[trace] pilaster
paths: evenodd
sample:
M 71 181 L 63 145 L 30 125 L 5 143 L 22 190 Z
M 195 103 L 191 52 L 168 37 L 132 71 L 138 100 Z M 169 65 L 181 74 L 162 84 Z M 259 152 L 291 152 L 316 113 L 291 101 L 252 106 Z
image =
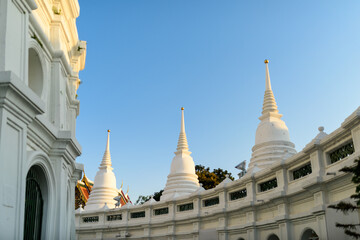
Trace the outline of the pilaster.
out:
M 291 239 L 290 228 L 291 225 L 290 224 L 288 221 L 284 221 L 280 223 L 279 224 L 279 235 L 280 239 Z
M 351 130 L 351 133 L 354 146 L 355 151 L 360 151 L 360 126 L 358 126 Z
M 168 226 L 167 235 L 168 235 L 168 239 L 173 239 L 175 234 L 175 229 L 176 227 L 174 223 L 172 223 L 172 224 Z
M 195 198 L 194 198 L 193 202 L 194 208 L 193 212 L 194 210 L 194 214 L 195 213 L 198 215 L 200 215 L 201 209 L 201 201 L 199 197 Z
M 69 205 L 70 211 L 69 211 L 71 215 L 70 217 L 71 221 L 70 226 L 70 240 L 75 240 L 76 238 L 75 219 L 75 210 L 73 206 L 75 206 L 75 192 L 74 190 L 76 186 L 78 180 L 81 179 L 82 174 L 82 170 L 84 169 L 82 164 L 76 163 L 75 164 L 76 168 L 75 169 L 73 172 L 70 183 L 70 193 L 69 191 L 71 201 Z
M 26 67 L 28 52 L 28 43 L 29 13 L 36 8 L 35 2 L 31 0 L 27 1 L 20 1 L 2 0 L 0 3 L 0 53 L 0 71 L 13 71 L 21 80 L 25 82 L 27 75 Z
M 150 226 L 148 226 L 144 228 L 144 238 L 145 238 L 149 239 L 151 234 L 151 230 Z M 124 235 L 125 237 L 125 234 Z
M 222 231 L 218 233 L 218 239 L 221 240 L 228 240 L 228 233 L 226 231 Z
M 173 220 L 175 219 L 176 210 L 176 206 L 174 202 L 171 202 L 168 206 L 169 218 Z
M 280 189 L 286 191 L 287 185 L 287 180 L 286 169 L 282 169 L 277 171 L 276 170 L 276 175 L 278 187 L 279 191 Z
M 225 211 L 227 208 L 227 199 L 228 201 L 227 197 L 228 193 L 227 195 L 227 191 L 225 187 L 224 188 L 223 186 L 222 191 L 219 192 L 219 203 L 220 201 L 219 207 L 223 209 Z
M 325 216 L 323 215 L 318 215 L 316 218 L 317 224 L 319 231 L 319 240 L 324 240 L 329 239 L 329 236 L 327 236 L 327 232 L 326 225 Z
M 256 235 L 256 228 L 254 227 L 250 228 L 247 230 L 247 239 L 250 240 L 257 240 Z
M 315 176 L 323 176 L 325 171 L 325 167 L 326 163 L 325 164 L 325 159 L 323 159 L 323 151 L 320 149 L 316 149 L 315 151 L 310 154 L 310 159 L 312 168 L 312 172 L 313 174 L 314 172 Z
M 254 178 L 252 177 L 251 176 L 251 181 L 246 184 L 247 196 L 245 197 L 245 201 L 255 202 L 256 200 L 256 183 Z
M 77 179 L 80 179 L 83 166 L 80 164 L 76 164 L 75 158 L 80 155 L 81 151 L 79 147 L 71 137 L 71 133 L 68 131 L 58 131 L 58 137 L 53 144 L 49 154 L 51 160 L 55 171 L 55 178 L 57 181 L 55 185 L 56 189 L 54 190 L 58 196 L 68 196 L 69 193 L 71 197 L 71 203 L 67 204 L 64 197 L 56 197 L 54 206 L 57 206 L 56 213 L 56 221 L 55 236 L 59 239 L 65 239 L 68 237 L 66 232 L 60 230 L 70 228 L 69 230 L 74 238 L 75 226 L 73 225 L 68 226 L 68 220 L 73 221 L 73 216 L 68 216 L 69 212 L 73 213 L 75 196 L 74 195 L 74 191 Z M 67 209 L 71 207 L 71 210 Z
M 196 233 L 197 233 L 197 237 L 200 230 L 200 222 L 196 221 L 198 222 L 193 222 L 193 232 Z
M 256 215 L 255 211 L 248 211 L 250 212 L 246 212 L 246 223 L 251 224 L 255 224 L 256 220 Z
M 66 102 L 65 90 L 63 80 L 64 82 L 64 74 L 60 59 L 54 59 L 51 66 L 51 80 L 52 78 L 50 89 L 51 89 L 50 100 L 50 105 L 52 106 L 50 114 L 49 113 L 50 118 L 50 122 L 55 126 L 60 129 L 64 129 L 66 120 L 65 102 Z
M 44 112 L 44 104 L 12 71 L 0 72 L 0 164 L 0 169 L 5 169 L 0 176 L 0 213 L 0 230 L 4 235 L 1 236 L 6 239 L 23 239 L 24 206 L 27 169 L 26 168 L 27 154 L 26 150 L 27 134 L 28 125 L 32 122 L 36 115 Z

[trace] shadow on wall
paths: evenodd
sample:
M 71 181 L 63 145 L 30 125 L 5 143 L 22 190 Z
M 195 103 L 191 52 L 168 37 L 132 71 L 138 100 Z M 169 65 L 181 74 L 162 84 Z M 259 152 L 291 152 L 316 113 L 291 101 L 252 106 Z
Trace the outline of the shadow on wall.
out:
M 37 52 L 34 49 L 30 48 L 29 51 L 29 59 L 28 78 L 28 84 L 31 89 L 40 97 L 41 97 L 43 89 L 43 71 L 40 59 Z

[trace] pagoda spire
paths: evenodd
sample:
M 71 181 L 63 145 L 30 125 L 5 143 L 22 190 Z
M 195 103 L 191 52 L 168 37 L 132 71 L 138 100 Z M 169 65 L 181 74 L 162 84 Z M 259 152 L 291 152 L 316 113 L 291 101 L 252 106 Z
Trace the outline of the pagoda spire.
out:
M 266 69 L 265 86 L 265 91 L 263 104 L 262 113 L 263 116 L 270 112 L 273 113 L 278 113 L 278 110 L 274 95 L 271 86 L 270 77 L 268 65 L 269 61 L 267 59 L 264 61 Z
M 255 138 L 255 144 L 252 149 L 253 153 L 249 164 L 248 173 L 267 168 L 276 162 L 282 161 L 286 158 L 296 153 L 295 146 L 290 140 L 288 128 L 283 120 L 281 120 L 282 114 L 279 114 L 278 108 L 275 99 L 271 86 L 270 77 L 268 66 L 269 61 L 265 59 L 265 92 L 262 110 L 262 114 L 259 118 L 260 122 L 257 128 Z
M 115 208 L 115 202 L 114 197 L 118 196 L 119 192 L 116 186 L 116 179 L 115 175 L 112 170 L 113 170 L 112 165 L 110 153 L 110 130 L 107 130 L 108 135 L 107 136 L 107 140 L 105 152 L 97 173 L 94 180 L 94 184 L 87 203 L 84 210 L 97 210 L 104 207 L 104 203 L 109 208 Z
M 102 168 L 102 166 L 106 166 L 111 167 L 112 165 L 110 151 L 110 130 L 107 130 L 108 133 L 107 138 L 106 148 L 104 153 L 102 161 L 100 165 Z
M 188 145 L 187 139 L 185 131 L 184 111 L 184 110 L 183 106 L 181 109 L 181 125 L 179 137 L 177 147 L 177 152 L 174 153 L 176 154 L 180 153 L 184 151 L 188 151 L 189 150 Z
M 198 178 L 195 172 L 195 165 L 193 160 L 191 156 L 191 152 L 189 151 L 187 139 L 185 131 L 184 110 L 182 106 L 181 111 L 181 124 L 179 137 L 177 146 L 177 150 L 171 164 L 170 170 L 170 174 L 168 176 L 167 182 L 163 192 L 160 200 L 162 201 L 176 198 L 177 197 L 189 194 L 196 191 L 199 187 L 199 183 Z

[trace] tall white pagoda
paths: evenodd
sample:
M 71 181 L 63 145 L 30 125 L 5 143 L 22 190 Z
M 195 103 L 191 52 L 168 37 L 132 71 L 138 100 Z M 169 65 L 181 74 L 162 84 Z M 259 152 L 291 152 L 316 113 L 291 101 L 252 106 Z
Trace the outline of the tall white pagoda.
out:
M 109 146 L 110 144 L 110 130 L 108 130 L 107 142 L 105 152 L 101 163 L 98 171 L 95 177 L 94 182 L 93 188 L 90 194 L 89 199 L 85 206 L 84 210 L 97 210 L 104 207 L 106 203 L 108 208 L 114 208 L 116 202 L 113 198 L 119 195 L 118 190 L 116 187 L 116 179 L 115 175 L 113 171 Z
M 255 143 L 252 149 L 253 153 L 249 165 L 248 172 L 254 172 L 259 171 L 268 167 L 274 163 L 282 160 L 295 154 L 296 153 L 295 146 L 290 140 L 288 129 L 284 121 L 281 120 L 282 114 L 279 113 L 273 92 L 271 86 L 269 71 L 268 66 L 269 61 L 265 60 L 266 75 L 265 78 L 265 91 L 262 112 L 262 116 L 259 117 L 260 122 L 256 130 Z
M 189 150 L 188 144 L 185 131 L 184 114 L 184 108 L 181 108 L 181 127 L 178 141 L 177 150 L 171 164 L 170 174 L 168 176 L 166 185 L 161 197 L 161 201 L 166 200 L 172 199 L 177 197 L 189 194 L 199 189 L 200 185 L 199 184 L 198 178 L 195 172 L 195 165 L 193 159 L 190 155 L 191 153 Z

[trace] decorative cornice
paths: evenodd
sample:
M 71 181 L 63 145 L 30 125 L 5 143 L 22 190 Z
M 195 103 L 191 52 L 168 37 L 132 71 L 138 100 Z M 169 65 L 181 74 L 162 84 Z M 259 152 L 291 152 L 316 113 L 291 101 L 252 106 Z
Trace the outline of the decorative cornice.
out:
M 359 123 L 360 121 L 360 107 L 359 107 L 348 117 L 347 117 L 341 125 L 341 127 L 345 128 L 347 128 L 345 129 L 350 128 L 355 125 Z

